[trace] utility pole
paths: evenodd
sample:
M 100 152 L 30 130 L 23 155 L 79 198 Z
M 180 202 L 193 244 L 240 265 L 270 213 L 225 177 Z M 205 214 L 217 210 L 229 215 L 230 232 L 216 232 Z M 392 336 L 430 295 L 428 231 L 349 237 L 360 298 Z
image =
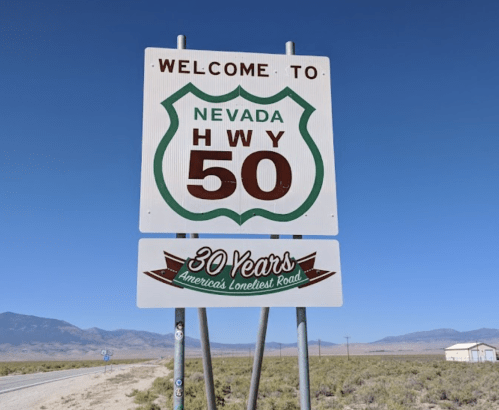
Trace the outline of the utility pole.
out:
M 279 343 L 280 349 L 280 360 L 282 358 L 281 349 L 282 343 Z
M 345 337 L 347 340 L 347 360 L 349 360 L 349 340 L 350 336 L 345 336 Z
M 321 357 L 321 341 L 319 338 L 318 340 L 319 356 L 319 360 Z

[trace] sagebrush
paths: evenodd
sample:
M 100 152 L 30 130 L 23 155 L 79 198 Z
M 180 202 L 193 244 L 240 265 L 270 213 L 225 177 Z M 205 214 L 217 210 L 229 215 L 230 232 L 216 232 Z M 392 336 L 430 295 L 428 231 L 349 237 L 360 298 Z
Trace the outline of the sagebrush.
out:
M 389 410 L 422 409 L 463 409 L 488 410 L 499 409 L 499 363 L 468 363 L 446 362 L 442 356 L 369 356 L 344 358 L 346 357 L 310 357 L 311 400 L 313 409 L 324 410 L 384 409 Z M 299 410 L 299 388 L 298 365 L 296 357 L 264 357 L 259 391 L 258 410 Z M 213 360 L 213 366 L 217 407 L 227 410 L 246 409 L 251 377 L 252 363 L 248 358 L 219 358 Z M 203 410 L 207 409 L 202 363 L 201 359 L 187 359 L 185 365 L 185 408 L 189 410 Z M 155 380 L 151 389 L 141 393 L 136 402 L 144 406 L 154 405 L 161 409 L 171 409 L 173 402 L 173 381 L 171 377 L 163 377 Z M 173 370 L 173 361 L 166 366 Z

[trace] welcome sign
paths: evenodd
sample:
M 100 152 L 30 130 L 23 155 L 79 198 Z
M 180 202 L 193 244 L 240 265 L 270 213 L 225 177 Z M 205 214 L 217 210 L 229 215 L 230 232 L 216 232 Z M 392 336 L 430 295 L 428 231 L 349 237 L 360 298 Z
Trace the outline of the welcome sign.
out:
M 140 231 L 146 232 L 255 233 L 337 235 L 336 197 L 332 125 L 329 59 L 325 57 L 298 56 L 148 48 L 145 54 L 144 112 L 140 220 Z
M 311 306 L 342 306 L 339 246 L 337 241 L 304 240 L 232 239 L 154 239 L 140 239 L 139 246 L 138 293 L 137 303 L 139 307 L 207 307 L 280 306 L 284 307 Z

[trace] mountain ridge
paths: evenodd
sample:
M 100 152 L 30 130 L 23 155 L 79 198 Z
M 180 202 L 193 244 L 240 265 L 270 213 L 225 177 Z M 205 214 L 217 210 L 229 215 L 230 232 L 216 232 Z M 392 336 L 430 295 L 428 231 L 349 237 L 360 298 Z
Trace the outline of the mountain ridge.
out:
M 433 342 L 447 341 L 462 342 L 473 342 L 494 339 L 499 339 L 499 329 L 484 328 L 468 331 L 461 332 L 453 329 L 442 328 L 428 331 L 422 331 L 409 333 L 404 335 L 394 336 L 389 336 L 371 343 L 372 344 L 410 343 Z
M 28 344 L 66 345 L 72 348 L 77 346 L 88 347 L 105 345 L 109 347 L 122 348 L 135 350 L 140 348 L 163 349 L 173 348 L 175 340 L 174 333 L 163 334 L 146 331 L 127 329 L 107 330 L 94 327 L 87 329 L 82 329 L 63 320 L 44 318 L 31 315 L 24 315 L 11 312 L 0 313 L 0 345 L 18 346 Z M 420 331 L 397 336 L 388 336 L 365 345 L 388 345 L 393 344 L 449 342 L 455 343 L 494 340 L 499 340 L 499 329 L 485 328 L 462 332 L 447 328 L 441 328 L 428 331 Z M 221 349 L 245 350 L 254 348 L 254 343 L 235 343 L 237 344 L 210 342 L 211 349 Z M 273 341 L 265 344 L 266 349 L 295 348 L 297 343 L 281 343 Z M 201 348 L 200 340 L 185 336 L 185 346 L 191 348 Z M 340 344 L 324 341 L 320 341 L 322 347 L 340 346 Z M 310 340 L 309 346 L 317 346 L 319 342 Z
M 0 313 L 0 345 L 7 344 L 14 346 L 19 346 L 24 344 L 43 343 L 74 345 L 106 345 L 110 347 L 122 347 L 135 348 L 139 346 L 144 346 L 150 348 L 170 348 L 174 346 L 175 338 L 173 333 L 162 334 L 153 332 L 128 329 L 107 330 L 94 327 L 86 329 L 81 329 L 65 321 L 54 319 L 43 318 L 35 316 L 18 314 L 10 312 Z M 238 350 L 254 348 L 254 343 L 242 343 L 232 344 L 211 342 L 210 346 L 214 349 L 231 349 Z M 297 343 L 266 342 L 265 347 L 271 349 L 296 347 Z M 185 341 L 186 347 L 201 348 L 200 340 L 186 336 Z M 332 346 L 337 344 L 321 340 L 321 346 Z M 310 341 L 309 345 L 316 345 L 319 341 Z

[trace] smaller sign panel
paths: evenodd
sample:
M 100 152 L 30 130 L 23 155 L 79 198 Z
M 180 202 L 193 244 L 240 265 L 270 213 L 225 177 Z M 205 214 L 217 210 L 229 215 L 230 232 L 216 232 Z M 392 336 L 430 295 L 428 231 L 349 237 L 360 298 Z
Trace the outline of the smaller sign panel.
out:
M 137 306 L 143 308 L 188 307 L 259 307 L 263 306 L 276 307 L 338 307 L 342 305 L 341 275 L 340 270 L 339 245 L 336 240 L 315 240 L 225 239 L 148 239 L 139 240 L 139 254 Z M 179 328 L 174 337 L 183 338 L 183 332 Z
M 105 355 L 104 357 L 104 361 L 106 361 L 106 362 L 110 360 L 110 356 L 109 355 Z

